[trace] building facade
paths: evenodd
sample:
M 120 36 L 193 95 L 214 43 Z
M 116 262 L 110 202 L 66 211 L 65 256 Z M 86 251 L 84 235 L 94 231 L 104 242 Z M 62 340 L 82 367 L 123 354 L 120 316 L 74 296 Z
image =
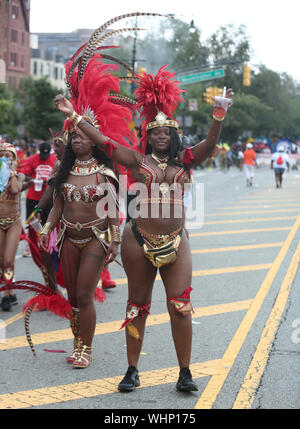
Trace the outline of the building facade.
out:
M 13 89 L 17 88 L 21 79 L 29 75 L 30 71 L 30 33 L 29 28 L 30 6 L 30 0 L 0 0 L 0 60 L 2 64 L 1 82 L 7 84 L 9 89 Z

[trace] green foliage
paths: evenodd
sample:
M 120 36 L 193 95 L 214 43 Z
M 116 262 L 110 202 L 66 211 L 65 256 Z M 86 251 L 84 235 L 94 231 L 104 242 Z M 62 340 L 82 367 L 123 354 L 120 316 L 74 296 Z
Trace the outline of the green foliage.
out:
M 7 89 L 5 84 L 0 84 L 0 135 L 8 136 L 14 138 L 18 136 L 18 132 L 17 128 L 19 120 L 19 112 L 16 106 L 15 107 L 15 102 L 11 93 Z
M 57 111 L 54 103 L 54 99 L 58 92 L 56 88 L 52 87 L 48 80 L 44 78 L 38 80 L 34 80 L 30 77 L 22 81 L 18 90 L 17 96 L 24 108 L 22 118 L 26 129 L 30 137 L 47 140 L 50 136 L 49 128 L 52 128 L 55 132 L 61 129 L 63 125 L 63 118 L 60 112 Z

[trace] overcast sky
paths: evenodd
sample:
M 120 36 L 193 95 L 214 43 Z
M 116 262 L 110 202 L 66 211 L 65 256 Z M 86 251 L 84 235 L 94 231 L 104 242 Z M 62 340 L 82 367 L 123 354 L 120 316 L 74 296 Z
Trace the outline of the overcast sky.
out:
M 94 29 L 113 17 L 126 13 L 135 11 L 144 12 L 172 13 L 179 19 L 189 22 L 193 19 L 196 25 L 201 31 L 201 41 L 203 42 L 215 31 L 223 25 L 232 24 L 238 25 L 245 24 L 246 28 L 254 54 L 251 61 L 253 65 L 263 64 L 276 72 L 286 72 L 296 80 L 300 82 L 300 36 L 299 32 L 300 20 L 300 0 L 273 1 L 269 0 L 182 0 L 150 0 L 146 8 L 146 2 L 139 0 L 114 0 L 110 1 L 98 0 L 31 0 L 31 32 L 70 32 L 80 28 L 87 28 Z M 117 28 L 120 24 L 116 23 L 113 28 Z

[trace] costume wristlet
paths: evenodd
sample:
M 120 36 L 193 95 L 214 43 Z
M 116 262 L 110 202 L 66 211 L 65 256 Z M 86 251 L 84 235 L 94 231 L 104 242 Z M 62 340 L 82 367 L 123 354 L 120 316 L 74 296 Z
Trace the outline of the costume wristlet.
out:
M 39 234 L 40 235 L 44 234 L 46 235 L 50 234 L 50 233 L 52 230 L 52 226 L 53 226 L 51 222 L 47 222 L 42 228 Z
M 112 242 L 115 242 L 119 244 L 121 243 L 121 238 L 120 227 L 116 225 L 112 225 L 110 226 L 111 230 L 111 238 Z
M 76 112 L 75 113 L 75 109 L 70 117 L 68 117 L 68 120 L 74 124 L 74 126 L 77 126 L 80 121 L 81 121 L 83 117 Z

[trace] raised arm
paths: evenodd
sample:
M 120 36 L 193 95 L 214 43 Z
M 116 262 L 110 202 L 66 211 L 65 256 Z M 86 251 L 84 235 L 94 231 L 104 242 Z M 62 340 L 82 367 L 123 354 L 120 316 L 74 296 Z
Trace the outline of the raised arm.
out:
M 230 107 L 232 103 L 232 96 L 233 94 L 232 89 L 227 89 L 225 97 L 215 97 L 215 100 L 213 116 L 213 121 L 211 125 L 206 138 L 196 145 L 190 149 L 189 160 L 189 165 L 191 166 L 200 164 L 204 161 L 209 157 L 212 156 L 217 143 L 218 143 L 221 131 L 222 126 L 222 122 L 226 114 L 228 107 Z M 186 151 L 184 151 L 180 154 L 180 158 L 183 160 L 186 155 Z M 218 114 L 218 110 L 221 110 L 220 114 Z M 223 109 L 223 115 L 221 114 Z
M 100 132 L 88 122 L 75 112 L 70 101 L 66 99 L 63 95 L 60 94 L 55 97 L 55 102 L 57 109 L 64 113 L 71 122 L 80 129 L 97 145 L 99 149 L 105 152 L 107 156 L 114 160 L 115 162 L 124 166 L 132 170 L 136 169 L 141 162 L 142 156 L 140 153 L 111 140 Z

